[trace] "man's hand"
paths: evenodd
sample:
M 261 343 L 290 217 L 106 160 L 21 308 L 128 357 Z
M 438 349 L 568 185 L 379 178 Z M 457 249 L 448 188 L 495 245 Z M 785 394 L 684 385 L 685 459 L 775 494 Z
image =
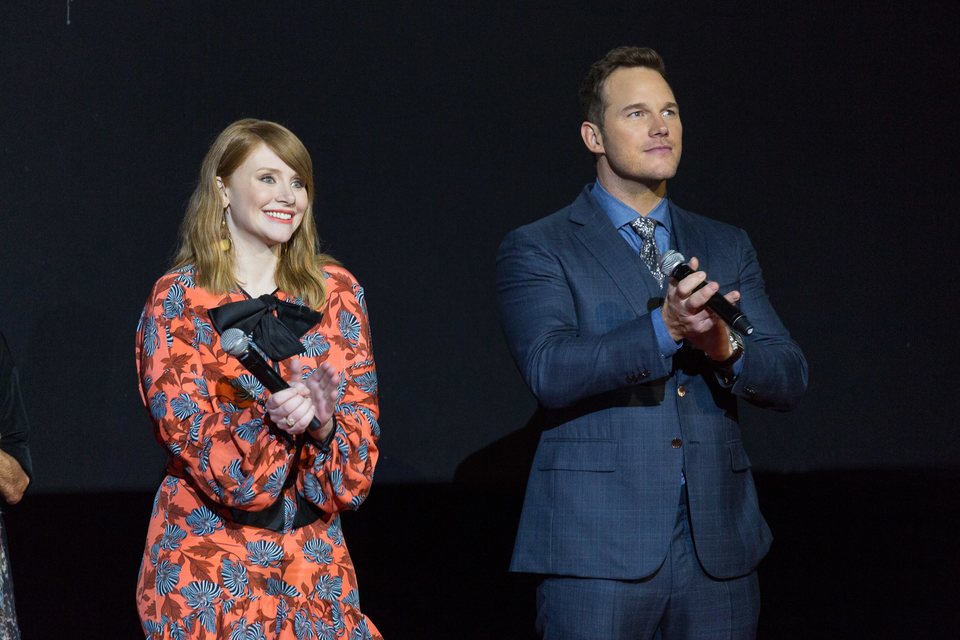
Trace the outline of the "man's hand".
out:
M 729 330 L 725 323 L 704 305 L 719 289 L 717 282 L 707 281 L 705 272 L 697 271 L 699 262 L 695 256 L 689 260 L 689 266 L 695 272 L 678 282 L 671 279 L 668 286 L 667 294 L 662 307 L 662 314 L 665 325 L 671 336 L 676 341 L 686 340 L 694 347 L 703 351 L 711 359 L 718 362 L 726 360 L 733 353 L 729 340 Z M 740 291 L 730 291 L 724 296 L 732 305 L 740 300 Z M 701 289 L 696 288 L 706 282 Z

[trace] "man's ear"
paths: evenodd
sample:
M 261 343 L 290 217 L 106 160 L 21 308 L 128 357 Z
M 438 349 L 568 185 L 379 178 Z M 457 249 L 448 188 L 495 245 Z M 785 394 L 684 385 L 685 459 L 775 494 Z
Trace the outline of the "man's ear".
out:
M 604 153 L 604 149 L 602 137 L 602 132 L 600 126 L 594 123 L 585 120 L 581 125 L 580 134 L 585 145 L 590 152 L 596 154 L 600 154 Z
M 215 180 L 216 180 L 217 189 L 221 197 L 222 206 L 225 210 L 229 205 L 229 199 L 227 195 L 224 183 L 221 177 L 216 176 Z

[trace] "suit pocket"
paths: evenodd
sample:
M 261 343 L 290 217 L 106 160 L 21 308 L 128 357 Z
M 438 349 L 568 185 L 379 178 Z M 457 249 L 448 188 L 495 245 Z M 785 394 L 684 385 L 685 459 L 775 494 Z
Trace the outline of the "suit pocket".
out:
M 594 439 L 546 439 L 541 444 L 539 454 L 538 470 L 554 470 L 600 472 L 615 472 L 618 448 L 618 442 L 614 440 Z
M 731 461 L 731 467 L 734 472 L 749 470 L 752 466 L 745 449 L 741 440 L 732 440 L 727 443 L 730 451 Z

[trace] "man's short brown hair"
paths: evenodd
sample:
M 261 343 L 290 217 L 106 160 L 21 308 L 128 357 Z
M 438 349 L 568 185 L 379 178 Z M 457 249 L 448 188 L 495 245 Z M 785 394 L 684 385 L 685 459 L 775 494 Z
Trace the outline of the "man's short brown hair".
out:
M 665 78 L 665 67 L 662 59 L 656 51 L 650 48 L 630 46 L 622 46 L 611 50 L 602 58 L 593 64 L 580 86 L 579 97 L 583 120 L 595 123 L 602 126 L 603 122 L 604 105 L 602 92 L 605 81 L 615 70 L 621 67 L 646 67 L 656 71 Z

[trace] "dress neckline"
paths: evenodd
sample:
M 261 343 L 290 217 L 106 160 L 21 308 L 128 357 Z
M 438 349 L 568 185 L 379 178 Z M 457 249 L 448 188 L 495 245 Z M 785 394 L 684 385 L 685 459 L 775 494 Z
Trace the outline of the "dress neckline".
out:
M 241 286 L 238 285 L 238 289 L 246 298 L 251 300 L 256 299 Z M 269 295 L 276 296 L 279 291 L 280 293 L 280 288 L 276 287 Z

